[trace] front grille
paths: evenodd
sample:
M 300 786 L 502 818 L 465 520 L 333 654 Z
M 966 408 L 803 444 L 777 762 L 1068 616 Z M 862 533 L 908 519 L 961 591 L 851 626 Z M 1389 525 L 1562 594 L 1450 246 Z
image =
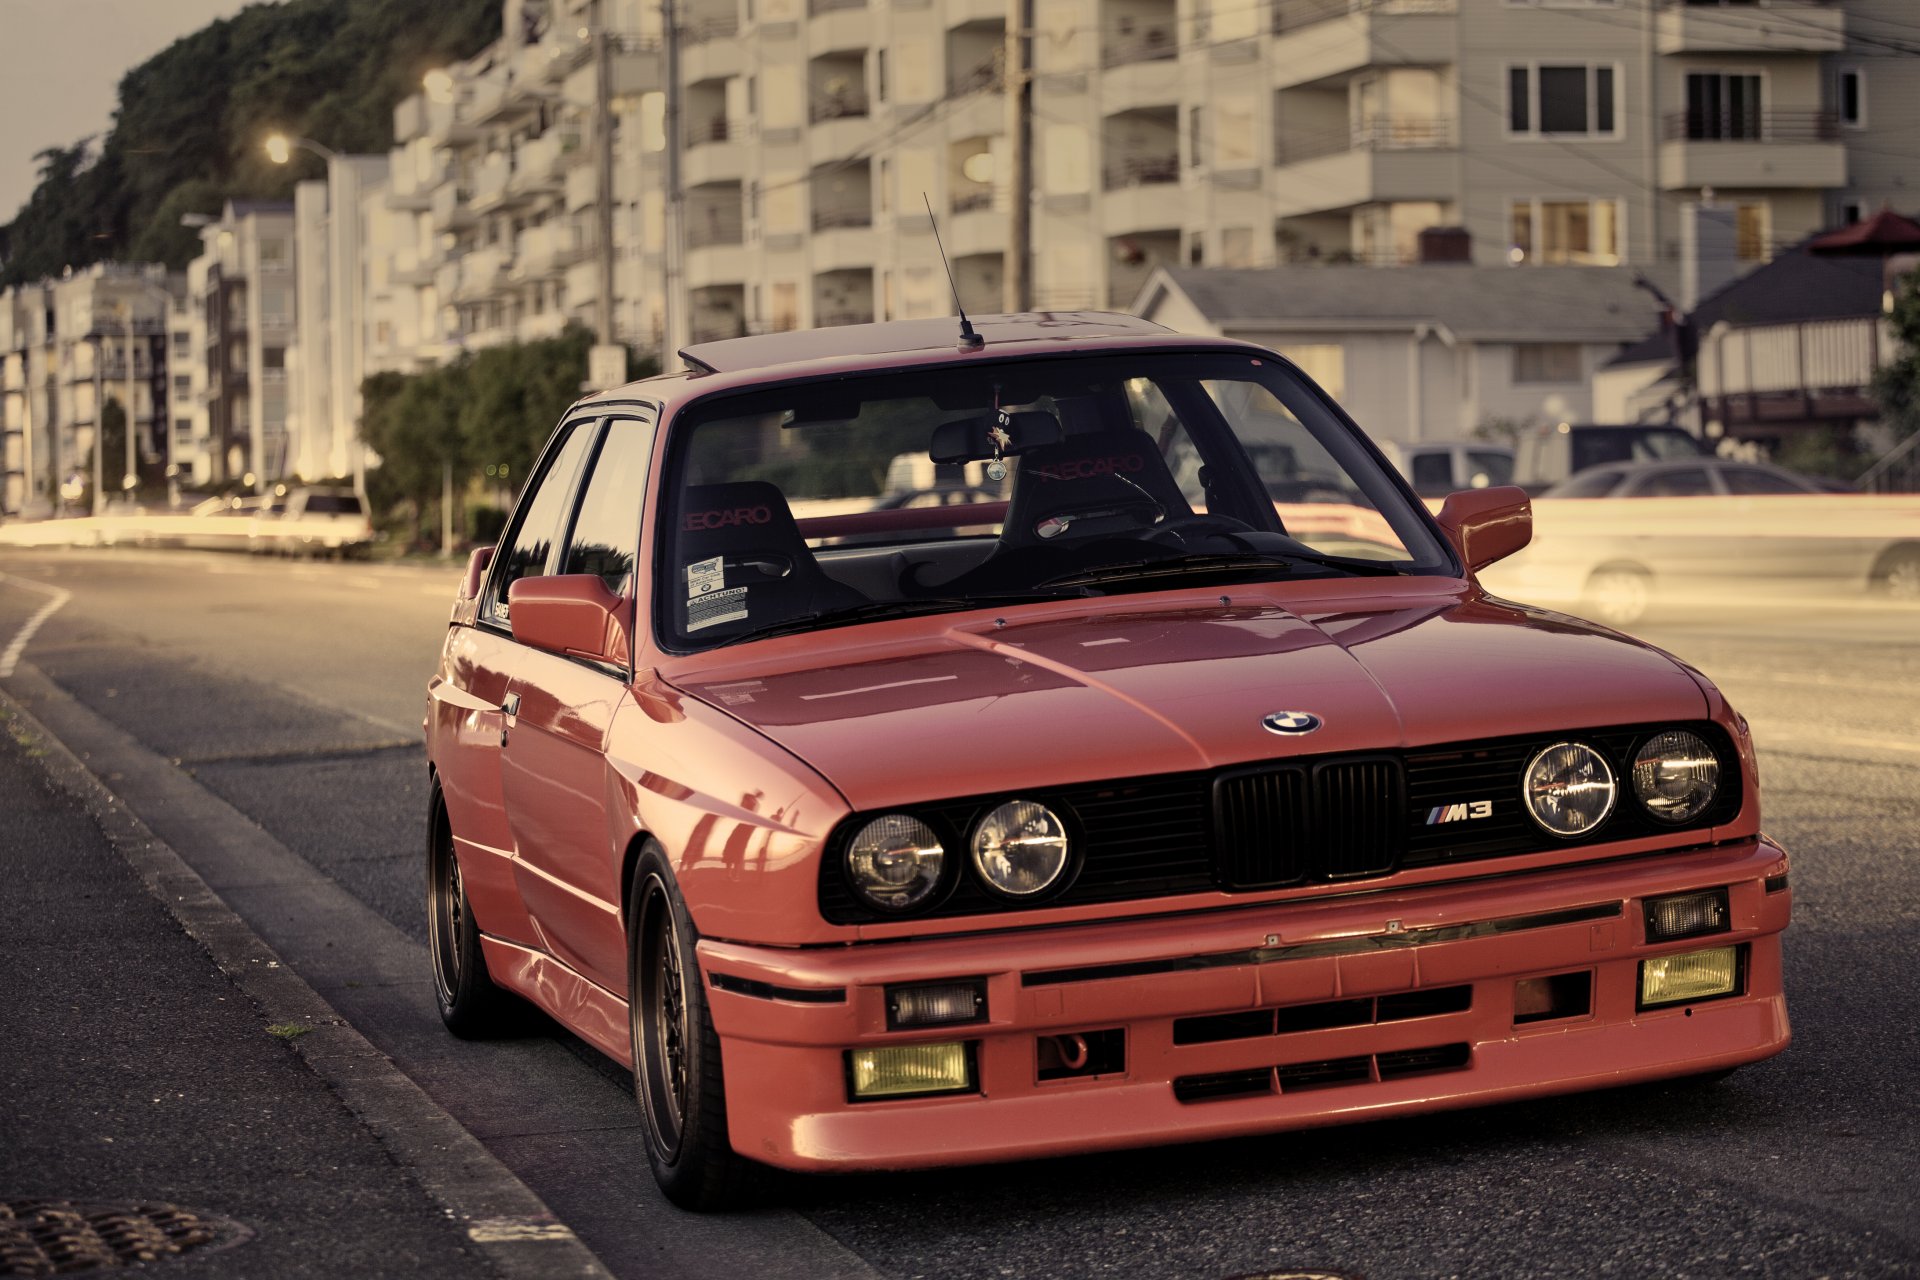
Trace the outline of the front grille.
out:
M 1160 775 L 1019 793 L 1055 808 L 1068 822 L 1079 863 L 1063 889 L 1047 898 L 1047 905 L 1085 905 L 1219 890 L 1238 892 L 1377 878 L 1406 868 L 1532 853 L 1569 846 L 1704 829 L 1731 820 L 1742 804 L 1738 761 L 1726 732 L 1708 721 L 1534 735 L 1356 756 L 1305 758 L 1219 771 Z M 1607 757 L 1622 793 L 1612 815 L 1596 829 L 1572 840 L 1557 840 L 1532 822 L 1519 799 L 1522 773 L 1537 751 L 1563 739 L 1587 742 Z M 1706 812 L 1680 828 L 1668 827 L 1647 817 L 1631 793 L 1632 753 L 1653 734 L 1671 728 L 1688 728 L 1712 744 L 1721 761 L 1720 793 Z M 935 802 L 910 809 L 934 827 L 949 852 L 949 881 L 921 917 L 986 915 L 1040 904 L 1007 902 L 982 890 L 964 864 L 972 824 L 1007 796 L 991 795 Z M 872 815 L 856 815 L 838 827 L 820 867 L 819 898 L 824 918 L 838 925 L 889 918 L 864 906 L 844 880 L 843 856 L 847 841 Z
M 1320 1002 L 1269 1009 L 1179 1018 L 1174 1022 L 1173 1041 L 1176 1045 L 1201 1044 L 1401 1021 L 1465 1011 L 1471 1007 L 1472 985 L 1420 989 L 1383 996 Z
M 1215 865 L 1219 886 L 1231 890 L 1274 888 L 1321 881 L 1363 878 L 1388 873 L 1396 866 L 1404 838 L 1404 786 L 1400 760 L 1385 756 L 1343 759 L 1230 772 L 1217 778 L 1214 788 Z

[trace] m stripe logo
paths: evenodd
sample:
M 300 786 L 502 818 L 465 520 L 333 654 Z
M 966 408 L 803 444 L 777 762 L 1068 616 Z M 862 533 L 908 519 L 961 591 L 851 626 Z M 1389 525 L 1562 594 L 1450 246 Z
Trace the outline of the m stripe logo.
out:
M 1438 806 L 1430 809 L 1426 819 L 1426 825 L 1436 825 L 1449 822 L 1484 819 L 1492 816 L 1492 802 L 1485 800 Z

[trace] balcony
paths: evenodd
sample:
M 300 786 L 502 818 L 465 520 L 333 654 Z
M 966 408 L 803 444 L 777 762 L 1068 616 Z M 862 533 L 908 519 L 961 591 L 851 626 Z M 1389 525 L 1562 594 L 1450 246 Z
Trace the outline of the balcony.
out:
M 740 182 L 748 169 L 746 149 L 740 142 L 752 134 L 751 122 L 730 120 L 724 117 L 713 117 L 689 123 L 687 145 L 683 160 L 683 184 L 690 187 L 719 182 Z
M 563 158 L 562 135 L 557 129 L 523 144 L 517 156 L 508 181 L 509 194 L 531 197 L 558 193 L 562 188 Z
M 1713 0 L 1662 0 L 1656 31 L 1656 48 L 1661 55 L 1722 53 L 1731 54 L 1822 54 L 1843 52 L 1847 45 L 1845 12 L 1832 0 L 1772 0 L 1762 7 L 1751 2 L 1718 3 Z
M 1381 117 L 1346 129 L 1298 134 L 1283 133 L 1276 138 L 1275 164 L 1282 167 L 1351 151 L 1387 151 L 1452 149 L 1457 145 L 1454 120 L 1444 117 Z
M 1372 67 L 1398 65 L 1443 65 L 1455 62 L 1458 42 L 1455 0 L 1275 0 L 1269 57 L 1274 89 L 1338 79 Z
M 423 93 L 414 93 L 402 99 L 395 105 L 393 115 L 393 131 L 396 144 L 403 145 L 427 133 L 427 118 L 426 103 Z
M 476 220 L 469 202 L 471 193 L 465 186 L 455 183 L 448 183 L 434 190 L 431 197 L 431 219 L 434 230 L 438 232 L 450 231 L 473 226 Z
M 992 209 L 994 196 L 991 186 L 977 189 L 956 192 L 950 199 L 949 208 L 951 213 L 958 215 L 981 210 Z
M 835 120 L 867 117 L 870 109 L 868 97 L 863 90 L 844 90 L 827 94 L 810 104 L 809 120 L 816 124 Z
M 816 16 L 839 11 L 863 9 L 867 8 L 867 0 L 808 0 L 808 16 Z
M 683 47 L 704 45 L 711 42 L 731 39 L 739 33 L 739 20 L 737 14 L 729 13 L 717 13 L 689 19 L 681 28 Z
M 691 249 L 741 245 L 744 240 L 744 221 L 739 209 L 715 206 L 705 210 L 689 209 L 685 233 L 687 246 Z
M 1176 153 L 1156 156 L 1136 156 L 1112 162 L 1103 168 L 1103 188 L 1112 191 L 1144 186 L 1177 185 L 1180 178 L 1179 158 Z
M 1169 22 L 1152 26 L 1125 36 L 1116 36 L 1103 43 L 1101 54 L 1101 65 L 1107 69 L 1140 63 L 1176 59 L 1179 53 L 1175 23 Z
M 1830 111 L 1806 110 L 1675 112 L 1665 117 L 1660 156 L 1660 181 L 1665 190 L 1689 190 L 1708 186 L 1726 189 L 1749 188 L 1838 188 L 1847 183 L 1847 157 L 1836 115 Z
M 954 72 L 949 76 L 948 85 L 949 97 L 960 97 L 976 93 L 997 92 L 1002 88 L 1002 77 L 997 60 L 990 59 Z

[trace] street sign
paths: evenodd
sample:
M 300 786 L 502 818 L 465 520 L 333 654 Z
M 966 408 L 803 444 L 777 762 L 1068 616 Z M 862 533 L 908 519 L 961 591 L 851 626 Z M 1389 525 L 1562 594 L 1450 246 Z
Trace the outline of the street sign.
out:
M 605 390 L 621 385 L 627 381 L 627 349 L 619 344 L 597 344 L 590 349 L 588 375 L 585 386 L 589 390 Z

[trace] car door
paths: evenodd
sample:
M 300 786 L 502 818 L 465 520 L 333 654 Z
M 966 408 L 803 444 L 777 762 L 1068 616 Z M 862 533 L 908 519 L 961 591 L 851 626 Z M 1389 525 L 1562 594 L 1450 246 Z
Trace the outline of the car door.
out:
M 517 855 L 515 869 L 520 890 L 543 948 L 572 969 L 609 990 L 624 990 L 626 950 L 617 879 L 624 850 L 612 847 L 616 825 L 608 807 L 612 788 L 605 748 L 615 716 L 631 703 L 629 654 L 611 662 L 546 652 L 518 644 L 506 697 L 514 713 L 501 760 L 506 803 Z M 632 636 L 638 541 L 654 433 L 650 418 L 621 414 L 602 423 L 565 535 L 557 546 L 547 572 L 598 575 L 623 603 Z
M 502 773 L 502 751 L 509 721 L 506 710 L 510 681 L 521 649 L 512 642 L 506 616 L 506 593 L 512 581 L 531 572 L 542 572 L 560 538 L 561 525 L 591 434 L 569 423 L 550 443 L 519 503 L 484 584 L 474 626 L 460 628 L 449 640 L 442 680 L 433 690 L 438 774 L 476 918 L 483 930 L 522 944 L 535 942 L 512 869 L 514 841 L 506 807 Z

